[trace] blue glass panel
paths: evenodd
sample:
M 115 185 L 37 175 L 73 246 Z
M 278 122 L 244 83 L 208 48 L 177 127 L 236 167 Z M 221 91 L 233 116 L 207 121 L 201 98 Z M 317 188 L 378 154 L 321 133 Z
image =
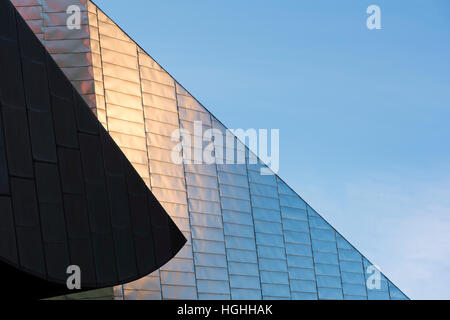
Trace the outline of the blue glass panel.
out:
M 312 243 L 312 245 L 313 251 L 322 252 L 334 253 L 338 254 L 337 253 L 336 243 L 334 242 L 329 241 L 315 240 L 313 238 Z
M 283 226 L 284 230 L 293 231 L 295 231 L 307 233 L 309 232 L 309 227 L 307 222 L 305 221 L 294 220 L 288 219 L 283 219 Z
M 367 300 L 367 297 L 366 296 L 362 296 L 346 295 L 344 293 L 344 300 Z
M 358 273 L 363 272 L 362 265 L 362 263 L 358 262 L 345 261 L 341 261 L 340 263 L 341 271 L 346 272 L 353 272 Z
M 231 296 L 232 295 L 226 294 L 219 294 L 203 293 L 199 293 L 198 296 L 199 300 L 230 300 Z
M 164 299 L 192 299 L 194 296 L 194 300 L 197 296 L 197 291 L 195 287 L 188 287 L 164 285 L 162 287 L 162 294 Z
M 263 283 L 262 286 L 262 292 L 264 296 L 277 297 L 284 297 L 288 298 L 290 297 L 290 293 L 289 286 L 287 285 L 273 284 L 269 284 Z
M 210 253 L 219 254 L 225 254 L 225 246 L 223 241 L 214 241 L 196 240 L 197 239 L 193 240 L 193 250 L 196 252 Z
M 343 299 L 342 291 L 341 289 L 331 288 L 323 288 L 319 287 L 318 290 L 319 299 L 328 299 L 339 300 Z
M 284 243 L 283 238 L 281 235 L 267 234 L 260 233 L 256 233 L 256 243 L 259 245 L 264 245 L 273 246 L 284 247 Z
M 342 261 L 349 261 L 362 262 L 361 257 L 361 255 L 355 250 L 353 250 L 339 249 L 339 259 Z
M 340 271 L 339 267 L 335 265 L 317 264 L 315 266 L 316 274 L 319 275 L 325 275 L 340 276 Z
M 315 253 L 314 254 L 314 261 L 317 263 L 329 264 L 333 264 L 337 265 L 339 264 L 337 255 L 333 253 L 323 253 L 317 252 Z
M 192 238 L 195 239 L 209 240 L 218 241 L 223 241 L 224 238 L 222 229 L 196 226 L 192 226 Z
M 316 293 L 317 290 L 316 285 L 314 281 L 295 280 L 291 280 L 290 283 L 291 291 L 302 292 Z
M 288 273 L 281 272 L 277 272 L 261 271 L 261 282 L 266 283 L 268 283 L 289 284 Z
M 274 186 L 276 187 L 277 185 L 274 176 L 265 175 L 261 175 L 259 171 L 258 172 L 252 171 L 249 170 L 248 173 L 249 182 L 252 183 L 256 183 Z
M 291 219 L 296 220 L 308 221 L 307 213 L 305 210 L 294 208 L 285 207 L 281 207 L 281 214 L 283 218 Z
M 223 210 L 223 221 L 226 223 L 233 223 L 245 225 L 253 226 L 253 220 L 251 214 L 236 212 L 227 211 Z
M 291 294 L 291 298 L 294 300 L 317 300 L 317 294 L 315 293 L 310 293 L 296 292 L 292 292 Z
M 289 266 L 289 276 L 291 280 L 296 279 L 301 280 L 305 280 L 316 281 L 316 278 L 314 270 L 312 269 L 296 268 Z
M 284 195 L 280 195 L 280 204 L 283 206 L 296 208 L 305 209 L 305 203 L 300 197 L 296 196 L 296 197 Z
M 239 275 L 243 275 L 258 276 L 259 274 L 258 266 L 255 264 L 240 263 L 234 262 L 229 262 L 229 272 L 230 274 Z
M 344 283 L 343 286 L 343 291 L 345 295 L 350 295 L 365 296 L 367 295 L 366 288 L 364 285 L 350 284 Z
M 333 230 L 331 226 L 323 219 L 320 217 L 315 217 L 313 216 L 309 218 L 310 227 L 313 228 L 320 229 Z
M 280 223 L 272 222 L 265 222 L 256 220 L 255 223 L 255 231 L 258 232 L 270 234 L 276 234 L 283 235 L 282 226 Z
M 289 231 L 285 231 L 284 233 L 285 237 L 285 241 L 290 243 L 294 243 L 301 244 L 311 245 L 310 235 L 306 233 L 302 233 Z
M 258 256 L 261 258 L 282 259 L 283 260 L 287 259 L 286 258 L 285 249 L 280 247 L 264 246 L 258 246 Z
M 222 220 L 220 216 L 216 215 L 212 215 L 195 213 L 191 213 L 190 216 L 191 225 L 196 226 L 204 226 L 214 228 L 222 228 Z
M 224 232 L 225 236 L 238 236 L 245 237 L 254 238 L 254 232 L 253 227 L 245 225 L 237 224 L 226 223 L 224 226 Z
M 226 259 L 224 255 L 212 254 L 198 253 L 194 253 L 194 257 L 195 265 L 201 266 L 222 267 L 226 268 L 227 264 Z
M 226 185 L 220 184 L 220 195 L 223 197 L 236 198 L 234 199 L 250 200 L 250 196 L 248 190 L 248 188 L 233 186 Z
M 206 279 L 224 280 L 228 280 L 228 272 L 226 268 L 220 268 L 206 267 L 196 266 L 196 278 L 199 279 L 203 279 L 208 280 Z
M 357 273 L 341 272 L 342 278 L 343 283 L 356 284 L 358 284 L 365 285 L 365 281 L 364 274 L 362 273 Z
M 228 261 L 240 262 L 253 263 L 257 263 L 257 256 L 255 252 L 256 251 L 251 251 L 236 249 L 228 249 L 227 252 Z
M 280 213 L 278 210 L 270 210 L 259 208 L 253 208 L 253 215 L 255 220 L 281 222 L 281 218 Z
M 280 260 L 270 259 L 260 258 L 259 261 L 259 266 L 260 270 L 269 271 L 274 271 L 287 272 L 287 268 L 286 263 L 284 260 Z
M 390 282 L 389 283 L 389 290 L 391 299 L 400 300 L 408 300 L 408 298 L 395 286 Z
M 234 275 L 230 275 L 230 284 L 232 288 L 256 289 L 260 289 L 260 282 L 259 277 L 247 276 Z
M 278 195 L 276 186 L 262 185 L 264 184 L 251 183 L 250 186 L 250 191 L 252 195 L 270 197 L 278 199 Z
M 312 251 L 311 246 L 302 244 L 300 244 L 286 243 L 286 251 L 288 255 L 311 256 L 309 257 L 312 257 Z
M 327 276 L 317 275 L 317 283 L 318 287 L 338 288 L 341 288 L 342 286 L 340 277 L 332 276 Z
M 368 289 L 367 294 L 368 292 L 368 299 L 371 300 L 388 300 L 390 299 L 389 292 L 385 291 L 375 290 L 377 289 L 372 290 Z
M 338 248 L 341 249 L 353 250 L 356 251 L 351 245 L 348 241 L 346 241 L 343 237 L 338 234 L 336 236 Z
M 314 266 L 312 257 L 294 256 L 288 255 L 287 258 L 288 263 L 289 267 L 307 268 L 311 268 L 311 270 Z
M 251 238 L 247 238 L 231 236 L 226 236 L 225 239 L 225 244 L 227 249 L 230 248 L 240 249 L 251 250 L 256 250 L 255 241 L 255 240 Z
M 278 199 L 275 199 L 266 197 L 256 196 L 252 196 L 252 206 L 266 209 L 275 210 L 279 210 L 279 203 Z
M 246 177 L 241 175 L 232 174 L 219 171 L 218 173 L 219 183 L 222 184 L 236 186 L 248 187 L 248 182 Z
M 244 289 L 233 288 L 232 287 L 231 292 L 232 299 L 237 300 L 261 300 L 261 291 L 259 288 L 258 290 Z
M 182 272 L 160 271 L 160 275 L 162 283 L 169 285 L 178 285 L 182 284 L 186 286 L 195 286 L 196 282 L 194 274 L 190 273 Z
M 226 294 L 230 293 L 230 291 L 228 281 L 223 281 L 203 280 L 197 280 L 197 284 L 198 292 L 205 293 L 210 293 L 215 294 L 217 293 L 222 294 Z
M 221 200 L 222 208 L 225 210 L 230 210 L 235 211 L 246 212 L 250 213 L 251 209 L 250 202 L 246 200 L 233 199 L 224 197 L 222 197 Z
M 281 179 L 277 178 L 278 188 L 280 194 L 294 196 L 298 197 L 298 196 L 288 185 L 284 183 Z M 305 207 L 306 209 L 306 205 L 305 203 Z
M 319 240 L 330 241 L 335 242 L 335 235 L 334 231 L 330 230 L 326 230 L 320 229 L 311 228 L 311 238 L 314 240 Z M 335 249 L 336 248 L 336 244 L 334 244 Z

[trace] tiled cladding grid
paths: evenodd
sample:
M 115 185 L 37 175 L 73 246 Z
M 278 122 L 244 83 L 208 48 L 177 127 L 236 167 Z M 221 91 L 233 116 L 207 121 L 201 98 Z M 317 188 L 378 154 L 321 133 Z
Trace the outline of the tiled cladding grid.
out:
M 92 110 L 96 106 L 93 68 L 90 41 L 90 36 L 87 9 L 87 0 L 11 0 L 33 31 L 43 43 L 58 65 L 83 97 Z M 77 5 L 81 10 L 81 24 L 80 29 L 71 29 L 67 28 L 67 20 L 68 16 L 66 10 L 71 5 Z
M 111 134 L 189 241 L 182 251 L 169 263 L 158 271 L 133 283 L 114 288 L 117 299 L 372 299 L 406 299 L 404 295 L 383 276 L 381 290 L 368 290 L 365 284 L 368 275 L 365 271 L 370 263 L 278 177 L 260 175 L 261 164 L 248 164 L 248 149 L 236 140 L 232 151 L 246 153 L 246 164 L 238 165 L 216 164 L 210 165 L 174 164 L 171 158 L 172 148 L 179 142 L 171 141 L 172 132 L 179 128 L 193 132 L 194 121 L 202 120 L 203 131 L 212 128 L 225 132 L 226 128 L 218 121 L 137 45 L 99 9 L 89 1 L 87 5 L 97 110 L 98 118 Z M 214 151 L 217 158 L 224 146 L 214 139 Z M 180 152 L 193 154 L 197 150 L 185 146 Z M 29 4 L 34 0 L 23 0 Z M 210 142 L 202 142 L 205 147 Z
M 193 132 L 194 121 L 203 121 L 203 131 L 212 127 L 223 131 L 227 130 L 218 121 L 153 60 L 138 47 L 138 67 L 140 72 L 141 94 L 152 190 L 190 242 L 176 258 L 158 272 L 132 284 L 124 286 L 125 299 L 130 298 L 245 299 L 342 299 L 371 298 L 377 296 L 364 293 L 365 283 L 360 281 L 365 272 L 350 258 L 361 255 L 352 247 L 340 248 L 346 241 L 322 218 L 276 176 L 262 176 L 258 173 L 261 166 L 247 165 L 198 165 L 192 164 L 178 165 L 171 162 L 171 150 L 177 143 L 170 139 L 172 132 L 179 128 Z M 102 18 L 111 25 L 115 37 L 124 41 L 133 41 L 114 27 L 112 21 Z M 111 70 L 111 76 L 133 81 L 131 73 L 123 77 L 121 73 L 124 69 Z M 246 152 L 245 146 L 236 141 L 234 152 Z M 186 146 L 181 151 L 193 155 L 196 150 L 192 147 L 186 151 Z M 139 97 L 139 91 L 127 88 L 126 93 L 134 92 Z M 126 109 L 130 114 L 121 113 L 120 117 L 132 116 L 130 110 Z M 137 107 L 140 103 L 133 98 L 131 103 Z M 125 67 L 132 68 L 134 64 L 130 60 Z M 214 145 L 215 151 L 221 147 L 216 141 Z M 109 119 L 110 107 L 108 103 L 106 108 Z M 209 142 L 201 142 L 204 148 Z
M 224 238 L 224 226 L 222 218 L 222 211 L 219 193 L 217 169 L 215 165 L 194 164 L 184 164 L 192 237 L 198 297 L 200 299 L 231 299 Z M 177 101 L 180 120 L 180 127 L 192 133 L 195 121 L 202 121 L 204 130 L 211 129 L 211 115 L 177 83 Z M 200 135 L 193 135 L 191 141 L 184 140 L 183 152 L 193 155 L 204 150 L 195 148 L 194 139 L 202 141 L 203 130 Z M 208 141 L 209 145 L 213 145 L 213 141 Z
M 76 90 L 9 2 L 0 1 L 0 134 L 0 223 L 1 229 L 0 258 L 20 270 L 60 284 L 59 288 L 51 287 L 50 292 L 66 293 L 67 265 L 78 265 L 83 271 L 82 286 L 94 288 L 114 285 L 138 279 L 165 264 L 184 245 L 185 240 L 123 154 L 97 120 Z M 46 286 L 40 291 L 41 285 L 29 289 L 42 298 Z M 7 295 L 10 290 L 13 295 L 24 288 L 19 285 L 13 288 L 4 287 Z
M 234 137 L 232 148 L 219 139 L 214 139 L 214 149 L 217 166 L 219 186 L 225 237 L 226 251 L 228 262 L 228 269 L 230 281 L 231 299 L 261 299 L 261 282 L 259 269 L 253 218 L 250 199 L 251 199 L 246 167 L 245 163 L 237 165 L 227 164 L 225 160 L 227 152 L 231 152 L 234 159 L 238 159 L 238 152 L 242 153 L 245 160 L 245 146 Z M 212 121 L 213 129 L 221 133 L 222 136 L 226 135 L 227 129 L 213 117 Z
M 259 264 L 263 298 L 268 299 L 290 299 L 291 297 L 287 260 L 285 247 L 285 243 L 283 237 L 283 225 L 281 219 L 280 207 L 279 203 L 276 177 L 268 175 L 264 176 L 260 174 L 259 167 L 248 164 L 248 178 L 250 187 L 252 208 L 255 222 L 256 240 L 258 250 Z
M 92 53 L 95 58 L 94 66 L 96 83 L 97 109 L 98 117 L 113 138 L 142 177 L 148 186 L 150 186 L 150 178 L 147 154 L 146 134 L 144 121 L 143 104 L 137 45 L 121 32 L 104 14 L 89 3 L 89 14 L 91 26 L 91 33 Z

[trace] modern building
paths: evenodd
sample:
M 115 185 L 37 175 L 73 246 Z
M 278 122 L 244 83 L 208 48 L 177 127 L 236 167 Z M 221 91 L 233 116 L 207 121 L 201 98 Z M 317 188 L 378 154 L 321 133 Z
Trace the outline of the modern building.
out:
M 93 2 L 86 0 L 10 0 L 20 13 L 96 116 L 150 190 L 187 239 L 187 243 L 175 257 L 156 271 L 131 283 L 116 286 L 110 291 L 102 291 L 103 297 L 108 294 L 117 299 L 408 299 L 389 279 L 377 271 L 369 261 L 298 195 L 277 175 L 262 175 L 260 169 L 271 170 L 259 160 L 255 165 L 250 160 L 254 156 L 242 142 L 234 138 L 232 149 L 235 154 L 244 153 L 246 161 L 242 164 L 203 164 L 177 163 L 173 161 L 172 152 L 179 142 L 172 140 L 173 132 L 180 129 L 192 132 L 196 122 L 201 121 L 204 130 L 215 129 L 226 134 L 228 129 L 217 119 L 143 49 L 137 44 L 100 9 Z M 66 9 L 74 5 L 81 10 L 80 28 L 68 28 L 67 19 L 76 11 Z M 226 152 L 230 145 L 211 139 L 215 155 Z M 183 143 L 182 154 L 195 153 L 195 146 L 189 150 Z

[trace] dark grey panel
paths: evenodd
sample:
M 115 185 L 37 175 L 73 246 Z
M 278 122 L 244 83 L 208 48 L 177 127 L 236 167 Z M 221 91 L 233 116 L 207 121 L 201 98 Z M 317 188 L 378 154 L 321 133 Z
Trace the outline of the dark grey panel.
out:
M 78 141 L 76 124 L 73 106 L 72 98 L 68 99 L 64 99 L 52 94 L 51 101 L 53 114 L 54 124 L 56 139 L 56 143 L 60 146 L 74 148 L 78 148 Z
M 6 153 L 3 134 L 3 129 L 2 116 L 0 112 L 0 194 L 9 194 L 9 184 L 8 169 L 6 161 Z
M 69 194 L 84 194 L 84 186 L 80 152 L 79 150 L 75 150 L 63 148 L 58 148 L 59 164 L 60 173 L 62 182 L 62 188 L 64 193 Z
M 24 108 L 25 106 L 25 99 L 23 89 L 22 73 L 18 45 L 16 41 L 6 40 L 2 37 L 3 31 L 0 35 L 0 70 L 2 70 L 2 77 L 0 77 L 0 100 L 5 104 L 17 107 Z M 11 28 L 6 26 L 7 29 Z M 14 27 L 13 23 L 12 27 Z
M 11 200 L 9 197 L 0 197 L 0 255 L 15 265 L 18 265 L 18 260 L 16 242 L 13 213 L 12 209 Z
M 23 59 L 22 66 L 23 77 L 24 77 L 25 94 L 27 105 L 33 109 L 44 111 L 50 111 L 49 95 L 48 82 L 45 63 L 38 63 L 38 62 L 26 59 Z
M 30 129 L 31 141 L 33 158 L 36 160 L 57 163 L 56 147 L 54 133 L 52 116 L 51 112 L 30 109 L 28 113 Z
M 6 149 L 9 171 L 10 175 L 29 178 L 33 177 L 33 170 L 28 124 L 26 110 L 13 107 L 8 107 L 4 105 L 2 107 L 2 114 L 5 138 Z

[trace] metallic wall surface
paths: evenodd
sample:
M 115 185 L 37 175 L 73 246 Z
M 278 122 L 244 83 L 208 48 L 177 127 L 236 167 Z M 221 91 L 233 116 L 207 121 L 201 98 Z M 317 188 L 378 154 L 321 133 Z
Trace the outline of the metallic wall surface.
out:
M 186 240 L 124 154 L 99 122 L 76 89 L 9 1 L 0 1 L 0 112 L 0 265 L 1 273 L 15 280 L 4 284 L 4 293 L 29 299 L 39 299 L 120 285 L 139 279 L 165 265 L 184 247 Z M 80 290 L 70 290 L 67 285 L 67 268 L 74 265 L 81 269 Z M 113 289 L 104 291 L 102 295 L 113 294 Z
M 18 10 L 55 60 L 91 108 L 94 109 L 95 105 L 94 79 L 87 8 L 87 0 L 10 0 Z M 81 24 L 80 29 L 70 29 L 66 27 L 68 17 L 66 10 L 71 5 L 77 5 L 81 11 Z
M 217 169 L 215 164 L 184 164 L 188 203 L 192 237 L 195 268 L 195 273 L 197 280 L 198 299 L 230 299 L 230 290 L 224 239 L 224 228 L 222 216 L 222 208 L 219 194 Z M 196 150 L 193 139 L 202 139 L 203 131 L 211 128 L 211 115 L 191 96 L 177 83 L 176 87 L 178 111 L 180 120 L 180 127 L 194 134 L 192 138 L 190 150 L 183 149 L 183 153 L 187 151 L 192 155 L 203 150 Z M 194 121 L 202 121 L 203 127 L 199 137 L 194 129 Z
M 366 283 L 370 275 L 366 271 L 371 264 L 311 207 L 277 176 L 262 176 L 260 170 L 265 164 L 249 164 L 249 150 L 237 138 L 232 151 L 245 154 L 246 163 L 238 165 L 224 164 L 174 164 L 171 158 L 172 149 L 178 143 L 171 140 L 172 131 L 181 128 L 193 132 L 194 121 L 203 121 L 203 131 L 212 128 L 225 133 L 227 129 L 96 6 L 91 1 L 49 0 L 14 0 L 16 4 L 50 50 L 62 67 L 84 69 L 78 73 L 86 75 L 86 87 L 80 86 L 79 77 L 72 76 L 73 83 L 90 101 L 94 112 L 189 241 L 178 255 L 158 271 L 135 282 L 113 288 L 116 299 L 406 299 L 408 298 L 383 275 L 380 289 L 368 289 Z M 50 30 L 47 21 L 54 11 L 63 12 L 65 4 L 79 2 L 85 10 L 87 29 L 82 29 L 77 44 L 70 40 L 71 33 L 56 26 Z M 212 143 L 215 156 L 228 147 L 215 140 L 210 142 L 203 142 L 204 146 Z M 181 152 L 194 154 L 195 149 L 184 146 Z M 61 3 L 52 11 L 48 12 L 54 3 Z

